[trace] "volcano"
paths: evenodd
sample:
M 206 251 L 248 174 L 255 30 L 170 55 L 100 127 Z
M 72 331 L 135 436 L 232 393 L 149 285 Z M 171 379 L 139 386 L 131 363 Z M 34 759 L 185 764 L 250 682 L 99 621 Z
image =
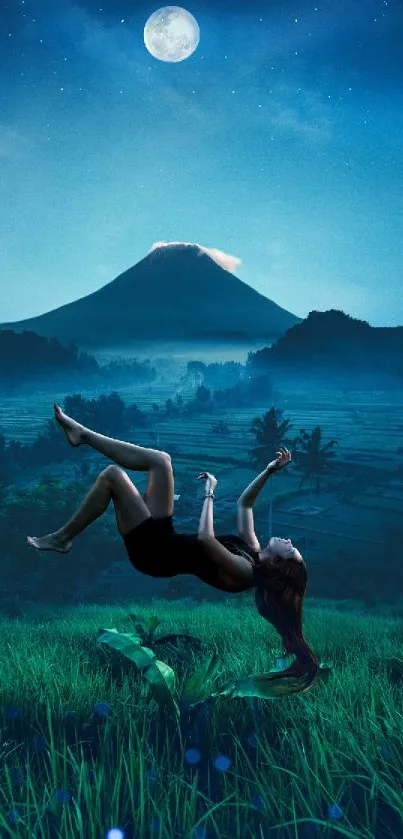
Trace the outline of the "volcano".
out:
M 142 342 L 204 343 L 243 343 L 276 339 L 301 320 L 246 284 L 233 274 L 219 266 L 215 260 L 195 245 L 171 245 L 156 248 L 143 259 L 97 291 L 39 316 L 0 326 L 18 332 L 28 330 L 48 338 L 53 337 L 65 344 L 71 343 L 84 349 L 134 346 Z

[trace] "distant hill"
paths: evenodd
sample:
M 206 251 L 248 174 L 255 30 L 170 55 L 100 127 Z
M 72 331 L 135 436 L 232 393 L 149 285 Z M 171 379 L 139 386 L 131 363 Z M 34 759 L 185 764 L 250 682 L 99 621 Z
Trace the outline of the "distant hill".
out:
M 67 348 L 54 338 L 45 338 L 29 331 L 16 332 L 6 329 L 0 329 L 0 395 L 7 395 L 18 392 L 21 388 L 25 392 L 51 388 L 57 383 L 57 387 L 76 387 L 83 384 L 90 386 L 126 384 L 133 381 L 150 382 L 156 377 L 156 370 L 150 367 L 148 362 L 139 362 L 135 359 L 116 359 L 105 364 L 101 367 L 96 359 L 89 353 L 78 349 L 71 343 Z
M 366 382 L 381 387 L 386 383 L 403 386 L 403 327 L 372 327 L 367 322 L 356 319 L 338 310 L 333 309 L 325 312 L 311 311 L 307 318 L 292 327 L 270 347 L 266 347 L 248 355 L 248 367 L 255 371 L 280 371 L 289 377 L 296 379 L 312 379 L 330 384 L 332 379 L 339 384 L 356 377 L 358 390 Z
M 44 337 L 54 337 L 66 344 L 72 343 L 80 347 L 98 349 L 133 345 L 137 342 L 201 342 L 225 341 L 233 343 L 260 340 L 269 342 L 300 321 L 296 316 L 282 308 L 221 267 L 209 256 L 193 245 L 176 245 L 157 248 L 137 264 L 97 291 L 80 299 L 39 316 L 0 326 L 15 331 L 30 330 Z
M 80 351 L 74 346 L 64 346 L 55 338 L 45 338 L 27 330 L 19 334 L 11 330 L 0 329 L 0 392 L 12 392 L 21 385 L 35 389 L 40 384 L 44 385 L 56 380 L 61 381 L 67 378 L 71 381 L 75 381 L 99 375 L 100 369 L 96 359 L 87 353 Z

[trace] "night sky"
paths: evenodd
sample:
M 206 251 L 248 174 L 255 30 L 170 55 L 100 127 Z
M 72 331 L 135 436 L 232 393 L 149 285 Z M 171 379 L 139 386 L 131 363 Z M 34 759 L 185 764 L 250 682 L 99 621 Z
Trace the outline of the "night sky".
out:
M 376 326 L 403 324 L 403 6 L 394 0 L 335 0 L 315 3 L 284 0 L 240 3 L 220 0 L 180 4 L 195 16 L 200 28 L 200 45 L 189 59 L 175 64 L 154 59 L 144 46 L 143 31 L 148 16 L 163 5 L 122 0 L 1 0 L 0 231 L 0 322 L 29 318 L 91 293 L 143 258 L 156 241 L 184 240 L 219 249 L 241 261 L 234 270 L 241 279 L 302 318 L 312 309 L 339 308 Z

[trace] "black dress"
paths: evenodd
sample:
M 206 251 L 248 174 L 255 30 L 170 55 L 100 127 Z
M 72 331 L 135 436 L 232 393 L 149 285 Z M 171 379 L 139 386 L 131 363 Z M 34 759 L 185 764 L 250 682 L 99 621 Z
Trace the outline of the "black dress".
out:
M 150 517 L 127 533 L 123 538 L 130 561 L 137 570 L 149 576 L 164 578 L 169 578 L 182 574 L 192 574 L 212 586 L 224 591 L 245 591 L 251 586 L 242 585 L 229 587 L 220 577 L 220 569 L 207 553 L 196 534 L 178 533 L 174 528 L 172 515 L 158 519 Z M 238 536 L 230 535 L 214 537 L 232 553 L 246 556 L 254 567 L 258 562 L 258 554 Z

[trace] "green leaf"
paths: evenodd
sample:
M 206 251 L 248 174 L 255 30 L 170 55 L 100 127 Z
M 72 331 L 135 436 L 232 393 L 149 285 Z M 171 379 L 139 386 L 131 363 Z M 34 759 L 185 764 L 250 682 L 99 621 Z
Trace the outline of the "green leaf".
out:
M 172 633 L 170 634 L 161 636 L 154 641 L 154 646 L 157 646 L 159 644 L 167 644 L 180 645 L 181 642 L 185 642 L 192 646 L 192 645 L 198 649 L 203 648 L 203 643 L 196 637 L 188 634 L 176 633 Z
M 155 615 L 151 615 L 146 618 L 145 624 L 148 631 L 153 634 L 158 626 L 159 626 L 161 622 L 159 618 Z
M 156 630 L 161 622 L 159 618 L 155 615 L 146 616 L 143 620 L 143 622 L 140 622 L 139 616 L 133 613 L 129 613 L 128 616 L 133 622 L 135 631 L 143 637 L 145 637 L 149 644 L 152 640 Z
M 182 705 L 190 705 L 194 704 L 202 699 L 206 698 L 210 695 L 210 684 L 218 669 L 220 662 L 219 657 L 214 651 L 196 670 L 186 681 L 183 688 L 181 699 Z
M 294 677 L 285 677 L 280 680 L 269 678 L 274 674 L 278 676 L 279 671 L 273 671 L 259 676 L 244 677 L 231 683 L 225 688 L 216 693 L 212 694 L 213 697 L 223 695 L 229 698 L 242 697 L 254 697 L 267 699 L 276 697 L 282 693 L 290 692 L 290 689 L 297 686 L 298 682 Z
M 129 633 L 120 633 L 115 629 L 101 629 L 100 631 L 102 634 L 97 638 L 98 642 L 107 644 L 110 647 L 119 651 L 133 662 L 141 670 L 147 670 L 151 663 L 156 657 L 154 652 L 150 649 L 141 645 L 141 639 Z
M 229 698 L 242 697 L 254 697 L 266 699 L 275 698 L 284 695 L 302 692 L 309 684 L 310 678 L 304 674 L 298 677 L 293 675 L 287 676 L 281 676 L 282 671 L 276 670 L 258 675 L 245 676 L 228 684 L 224 689 L 212 694 L 212 698 L 223 694 Z M 327 681 L 332 668 L 329 666 L 324 666 L 320 665 L 318 675 L 320 679 Z
M 97 639 L 100 643 L 104 643 L 120 652 L 133 662 L 144 675 L 151 687 L 154 698 L 161 704 L 169 704 L 175 712 L 179 716 L 179 708 L 175 696 L 175 673 L 168 665 L 157 659 L 154 652 L 150 649 L 141 645 L 139 638 L 129 633 L 120 633 L 115 629 L 100 629 L 100 634 Z
M 146 629 L 143 623 L 140 622 L 138 616 L 132 613 L 127 615 L 133 623 L 135 631 L 142 637 L 146 634 Z
M 153 696 L 160 705 L 166 704 L 171 706 L 178 717 L 180 713 L 176 698 L 176 678 L 173 669 L 163 662 L 155 658 L 151 665 L 144 674 L 150 684 Z

